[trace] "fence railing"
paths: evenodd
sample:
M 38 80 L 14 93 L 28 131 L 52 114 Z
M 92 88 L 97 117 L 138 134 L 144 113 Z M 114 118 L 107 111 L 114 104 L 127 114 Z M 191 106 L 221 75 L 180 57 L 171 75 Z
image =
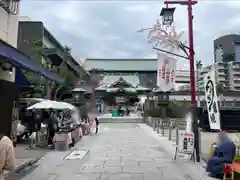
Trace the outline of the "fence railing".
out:
M 179 135 L 180 133 L 185 131 L 185 129 L 181 122 L 179 127 L 179 122 L 184 121 L 184 119 L 166 119 L 164 120 L 160 118 L 149 118 L 144 122 L 150 126 L 151 126 L 156 133 L 163 137 L 166 137 L 168 140 L 174 142 L 176 146 L 177 145 L 179 144 Z M 199 132 L 200 138 L 199 144 L 200 148 L 200 153 L 203 158 L 205 158 L 210 147 L 212 142 L 210 141 L 206 142 L 205 137 L 203 141 L 201 137 L 201 136 L 205 136 L 207 135 L 203 133 L 199 127 L 200 134 Z M 201 145 L 204 144 L 204 146 Z

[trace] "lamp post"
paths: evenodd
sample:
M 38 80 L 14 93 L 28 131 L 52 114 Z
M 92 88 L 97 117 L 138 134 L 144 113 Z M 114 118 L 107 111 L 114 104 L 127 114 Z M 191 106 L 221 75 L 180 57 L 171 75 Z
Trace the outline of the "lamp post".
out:
M 199 136 L 198 125 L 197 120 L 194 114 L 195 114 L 196 108 L 196 92 L 195 79 L 194 64 L 195 66 L 194 59 L 194 51 L 193 32 L 193 17 L 192 6 L 196 4 L 198 2 L 193 0 L 180 1 L 176 0 L 177 1 L 164 1 L 164 4 L 166 4 L 166 8 L 163 8 L 161 14 L 159 14 L 163 16 L 163 20 L 165 20 L 169 21 L 169 14 L 169 10 L 173 15 L 175 8 L 173 11 L 173 8 L 168 8 L 169 3 L 170 4 L 174 4 L 187 5 L 188 7 L 188 17 L 189 43 L 188 52 L 186 51 L 186 47 L 184 48 L 189 60 L 190 60 L 190 78 L 191 96 L 191 102 L 193 110 L 193 131 L 195 135 L 195 140 L 194 145 L 195 143 L 196 157 L 196 161 L 199 162 L 200 162 L 200 153 L 199 140 Z M 173 18 L 170 19 L 171 20 L 172 19 L 173 21 Z
M 178 0 L 174 1 L 170 0 L 172 1 L 164 1 L 164 4 L 166 4 L 166 7 L 162 9 L 160 15 L 163 19 L 163 23 L 164 27 L 159 23 L 159 21 L 150 28 L 144 28 L 137 31 L 141 33 L 147 31 L 149 32 L 148 36 L 150 44 L 151 43 L 156 43 L 153 47 L 153 49 L 182 58 L 187 59 L 189 59 L 190 63 L 190 74 L 191 96 L 191 102 L 193 110 L 193 118 L 194 116 L 193 124 L 193 131 L 195 135 L 195 139 L 196 159 L 199 163 L 200 159 L 199 152 L 199 139 L 198 124 L 195 115 L 194 115 L 196 110 L 196 94 L 195 79 L 194 64 L 195 66 L 194 60 L 194 56 L 193 29 L 193 24 L 192 5 L 194 5 L 198 2 L 193 0 L 178 1 Z M 176 35 L 175 29 L 173 27 L 172 32 L 167 31 L 165 28 L 166 27 L 168 28 L 173 22 L 173 16 L 175 9 L 176 8 L 169 8 L 168 5 L 170 4 L 174 4 L 187 5 L 188 7 L 188 17 L 189 39 L 189 46 L 187 46 L 179 40 L 181 36 L 181 34 Z M 183 51 L 184 52 L 186 56 L 182 56 L 174 53 L 175 52 L 163 50 L 159 48 L 156 47 L 159 45 L 169 45 L 173 48 L 179 49 Z
M 195 82 L 194 63 L 194 52 L 193 33 L 193 20 L 192 5 L 194 5 L 198 2 L 196 1 L 191 0 L 187 0 L 185 1 L 164 1 L 164 4 L 166 4 L 166 8 L 162 8 L 161 14 L 159 14 L 163 16 L 163 21 L 165 21 L 169 19 L 169 10 L 172 14 L 172 17 L 175 9 L 176 8 L 168 8 L 169 3 L 170 4 L 174 4 L 187 5 L 188 7 L 188 20 L 189 38 L 189 44 L 188 51 L 189 51 L 187 54 L 188 58 L 190 61 L 190 76 L 191 94 L 191 101 L 192 105 L 196 106 L 196 93 Z M 173 17 L 172 20 L 173 22 Z
M 199 87 L 199 70 L 201 70 L 203 65 L 201 61 L 196 61 L 196 65 L 197 75 L 196 73 L 197 79 L 196 77 L 197 81 L 197 95 L 198 105 L 200 108 L 200 102 Z

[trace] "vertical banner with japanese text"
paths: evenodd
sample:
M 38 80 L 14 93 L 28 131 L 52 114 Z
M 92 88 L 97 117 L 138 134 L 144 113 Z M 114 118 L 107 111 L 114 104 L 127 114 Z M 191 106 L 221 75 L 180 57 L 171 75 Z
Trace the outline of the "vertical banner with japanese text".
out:
M 207 106 L 208 112 L 209 124 L 211 129 L 216 130 L 221 130 L 220 115 L 218 102 L 218 98 L 216 90 L 215 72 L 214 68 L 205 76 L 204 80 L 205 98 Z
M 168 56 L 167 56 L 164 54 L 162 54 L 158 53 L 158 64 L 157 81 L 157 85 L 163 92 L 169 91 L 175 88 L 175 84 L 176 70 L 177 60 Z

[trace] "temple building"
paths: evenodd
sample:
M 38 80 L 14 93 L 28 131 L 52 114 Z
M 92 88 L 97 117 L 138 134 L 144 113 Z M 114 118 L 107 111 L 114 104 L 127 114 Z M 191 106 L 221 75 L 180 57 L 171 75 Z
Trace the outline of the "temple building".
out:
M 155 88 L 157 88 L 157 59 L 85 59 L 85 67 L 89 72 L 91 74 L 92 80 L 96 82 L 96 86 L 93 88 L 95 92 L 95 99 L 97 100 L 101 99 L 106 101 L 106 96 L 109 102 L 110 98 L 112 102 L 121 101 L 133 103 L 139 100 L 142 96 L 146 96 L 147 93 L 152 91 Z M 176 75 L 176 83 L 186 84 L 190 83 L 189 72 L 188 70 L 177 70 Z
M 139 100 L 139 96 L 144 95 L 149 92 L 154 88 L 156 88 L 156 67 L 157 59 L 86 59 L 85 63 L 85 67 L 89 71 L 91 75 L 93 80 L 97 82 L 97 86 L 94 88 L 96 100 L 100 100 L 108 101 L 109 104 L 112 104 L 122 102 L 131 104 Z

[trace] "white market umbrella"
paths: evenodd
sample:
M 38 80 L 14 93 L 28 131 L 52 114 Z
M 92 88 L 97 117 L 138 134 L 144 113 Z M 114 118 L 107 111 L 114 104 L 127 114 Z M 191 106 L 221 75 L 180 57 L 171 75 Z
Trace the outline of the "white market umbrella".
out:
M 76 107 L 69 103 L 65 102 L 57 102 L 60 103 L 63 108 L 64 106 L 66 110 L 67 109 L 73 110 L 78 109 Z
M 27 108 L 27 110 L 34 109 L 69 109 L 69 106 L 61 102 L 46 100 L 43 101 L 38 103 L 37 103 Z

